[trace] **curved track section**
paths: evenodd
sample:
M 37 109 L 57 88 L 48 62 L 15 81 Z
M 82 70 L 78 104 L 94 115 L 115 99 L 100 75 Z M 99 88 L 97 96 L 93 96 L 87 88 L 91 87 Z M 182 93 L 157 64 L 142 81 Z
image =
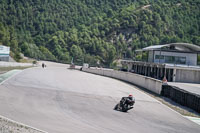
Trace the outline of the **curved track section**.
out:
M 68 69 L 63 65 L 61 66 L 57 65 L 47 64 L 48 67 L 44 69 L 40 68 L 32 68 L 24 71 L 10 79 L 0 86 L 0 114 L 9 118 L 15 120 L 51 133 L 117 133 L 128 132 L 143 133 L 147 132 L 160 133 L 200 133 L 200 126 L 183 117 L 160 103 L 156 100 L 134 88 L 135 87 L 114 79 Z M 136 99 L 136 103 L 133 110 L 131 110 L 127 113 L 118 112 L 113 110 L 114 105 L 115 106 L 122 96 L 126 96 L 130 93 L 132 93 Z

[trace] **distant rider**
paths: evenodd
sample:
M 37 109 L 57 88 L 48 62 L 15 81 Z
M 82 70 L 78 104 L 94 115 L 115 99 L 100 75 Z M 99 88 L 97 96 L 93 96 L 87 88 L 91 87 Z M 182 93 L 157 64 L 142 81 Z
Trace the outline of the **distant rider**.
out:
M 46 66 L 43 62 L 42 64 L 42 68 L 45 68 Z

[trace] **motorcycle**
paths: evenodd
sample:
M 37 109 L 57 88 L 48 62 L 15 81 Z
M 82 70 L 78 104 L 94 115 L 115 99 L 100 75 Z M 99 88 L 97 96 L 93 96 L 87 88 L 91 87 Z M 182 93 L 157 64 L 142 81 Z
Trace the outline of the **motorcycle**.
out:
M 134 104 L 135 104 L 135 99 L 133 98 L 134 99 L 130 102 L 128 103 L 127 104 L 125 100 L 123 101 L 124 100 L 120 100 L 120 102 L 114 107 L 114 111 L 115 110 L 123 112 L 126 112 L 131 109 L 132 109 Z

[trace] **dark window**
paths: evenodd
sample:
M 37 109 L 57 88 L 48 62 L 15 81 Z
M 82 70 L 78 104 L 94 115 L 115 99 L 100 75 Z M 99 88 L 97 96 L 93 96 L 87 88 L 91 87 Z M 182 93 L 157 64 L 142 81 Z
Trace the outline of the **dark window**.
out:
M 197 57 L 197 65 L 200 65 L 200 54 L 198 54 Z
M 165 63 L 175 63 L 175 57 L 173 56 L 165 56 Z
M 175 63 L 178 64 L 186 64 L 186 57 L 175 57 Z
M 156 54 L 155 59 L 164 59 L 164 56 L 162 55 L 157 55 Z
M 165 56 L 165 63 L 169 63 L 178 64 L 186 64 L 186 57 L 181 57 L 175 56 L 177 57 L 173 56 Z

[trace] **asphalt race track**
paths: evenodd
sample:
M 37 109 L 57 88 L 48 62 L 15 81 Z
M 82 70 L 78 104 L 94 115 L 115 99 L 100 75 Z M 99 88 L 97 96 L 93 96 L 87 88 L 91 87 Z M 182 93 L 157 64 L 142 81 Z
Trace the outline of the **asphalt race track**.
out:
M 57 65 L 51 64 L 47 64 L 47 68 L 43 69 L 40 67 L 28 69 L 25 70 L 3 83 L 0 87 L 0 114 L 6 117 L 48 132 L 51 133 L 129 133 L 127 132 L 136 133 L 200 133 L 200 126 L 188 120 L 159 102 L 130 85 L 117 80 L 74 70 L 69 70 L 66 65 Z M 126 96 L 130 93 L 132 93 L 136 99 L 136 105 L 135 103 L 134 108 L 127 113 L 124 113 L 113 110 L 114 107 L 118 102 L 122 96 Z

